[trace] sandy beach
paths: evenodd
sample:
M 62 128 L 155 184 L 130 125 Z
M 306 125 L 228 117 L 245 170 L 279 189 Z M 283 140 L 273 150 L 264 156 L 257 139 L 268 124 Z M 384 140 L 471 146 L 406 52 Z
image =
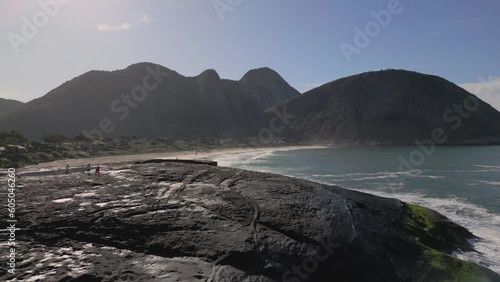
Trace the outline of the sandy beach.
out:
M 326 148 L 323 146 L 286 146 L 282 147 L 245 148 L 238 148 L 218 149 L 207 152 L 185 151 L 176 152 L 154 153 L 116 156 L 108 156 L 91 158 L 73 159 L 67 159 L 27 166 L 18 170 L 21 172 L 25 172 L 37 170 L 54 168 L 63 169 L 68 165 L 71 167 L 83 167 L 90 163 L 93 166 L 116 163 L 140 161 L 152 159 L 169 159 L 192 160 L 194 159 L 215 160 L 219 157 L 234 154 L 275 151 L 283 151 L 305 149 L 313 149 Z

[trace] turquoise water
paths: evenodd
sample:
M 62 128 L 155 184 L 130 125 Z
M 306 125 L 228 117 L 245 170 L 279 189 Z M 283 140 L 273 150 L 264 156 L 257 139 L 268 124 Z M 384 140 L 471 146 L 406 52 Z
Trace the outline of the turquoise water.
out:
M 480 253 L 455 254 L 459 257 L 481 264 L 500 273 L 500 146 L 483 147 L 439 147 L 427 155 L 416 147 L 361 147 L 259 152 L 226 156 L 218 159 L 220 165 L 281 174 L 339 186 L 345 188 L 366 192 L 381 196 L 395 198 L 434 209 L 467 228 L 481 239 L 475 242 L 475 247 Z M 402 166 L 406 159 L 411 166 Z

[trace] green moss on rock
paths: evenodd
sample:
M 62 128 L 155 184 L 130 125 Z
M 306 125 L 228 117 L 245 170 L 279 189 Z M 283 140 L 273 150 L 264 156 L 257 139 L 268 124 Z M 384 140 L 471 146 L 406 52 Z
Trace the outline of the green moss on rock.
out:
M 434 226 L 432 218 L 433 216 L 433 211 L 423 207 L 417 205 L 411 204 L 407 204 L 408 211 L 410 216 L 408 218 L 407 216 L 406 224 L 415 227 L 421 228 L 426 231 L 430 231 Z
M 456 282 L 481 282 L 498 281 L 498 277 L 494 273 L 487 269 L 478 265 L 461 260 L 448 255 L 430 248 L 425 248 L 424 252 L 424 256 L 430 267 L 427 278 L 432 279 L 429 281 Z
M 421 206 L 410 204 L 405 204 L 406 206 L 404 225 L 405 230 L 418 242 L 428 247 L 450 254 L 454 251 L 460 250 L 463 251 L 473 251 L 474 249 L 468 240 L 476 237 L 466 229 L 452 222 L 447 218 L 437 212 Z
M 422 255 L 426 270 L 422 272 L 422 281 L 441 282 L 484 282 L 499 281 L 498 275 L 490 270 L 478 265 L 464 261 L 449 255 L 455 250 L 472 251 L 472 247 L 467 240 L 474 237 L 468 230 L 450 221 L 444 216 L 430 209 L 416 205 L 410 204 L 406 204 L 405 221 L 404 219 L 405 230 L 419 243 L 422 248 Z

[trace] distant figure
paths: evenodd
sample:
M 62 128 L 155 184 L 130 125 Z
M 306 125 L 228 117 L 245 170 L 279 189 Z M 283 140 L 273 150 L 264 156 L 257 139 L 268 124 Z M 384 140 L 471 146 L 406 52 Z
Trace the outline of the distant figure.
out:
M 90 163 L 88 163 L 87 167 L 87 171 L 86 169 L 88 175 L 91 175 L 91 167 Z
M 65 173 L 68 175 L 69 173 L 69 164 L 67 164 Z
M 97 166 L 95 170 L 95 174 L 96 176 L 100 176 L 100 166 Z

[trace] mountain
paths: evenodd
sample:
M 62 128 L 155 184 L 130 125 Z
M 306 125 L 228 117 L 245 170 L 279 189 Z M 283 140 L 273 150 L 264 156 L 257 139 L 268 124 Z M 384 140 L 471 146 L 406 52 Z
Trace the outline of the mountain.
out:
M 424 140 L 442 144 L 500 144 L 500 113 L 477 97 L 456 85 L 440 77 L 401 70 L 389 70 L 363 73 L 333 81 L 301 95 L 276 72 L 268 68 L 250 70 L 238 81 L 222 79 L 215 70 L 207 70 L 195 77 L 186 77 L 162 66 L 150 63 L 139 63 L 117 71 L 91 71 L 69 81 L 40 98 L 32 101 L 17 110 L 0 117 L 0 130 L 17 130 L 30 138 L 39 138 L 45 134 L 55 132 L 71 136 L 84 133 L 96 137 L 112 137 L 128 135 L 147 137 L 169 136 L 179 138 L 197 136 L 226 138 L 230 137 L 257 136 L 265 129 L 272 134 L 308 143 L 335 144 L 373 144 L 384 145 L 415 144 L 415 140 Z M 280 122 L 284 122 L 287 129 L 282 129 Z
M 269 120 L 278 112 L 286 112 L 290 117 L 287 130 L 282 132 L 284 136 L 312 143 L 335 144 L 384 144 L 388 145 L 403 144 L 415 145 L 415 140 L 432 140 L 437 144 L 500 144 L 500 113 L 477 97 L 456 85 L 440 77 L 401 70 L 384 70 L 386 71 L 369 72 L 340 79 L 324 85 L 289 100 L 266 112 L 265 120 Z
M 147 137 L 168 136 L 182 137 L 199 136 L 224 137 L 246 136 L 252 134 L 251 130 L 254 126 L 255 118 L 265 109 L 300 93 L 289 85 L 279 74 L 268 68 L 250 70 L 239 82 L 220 78 L 215 70 L 207 70 L 194 77 L 186 77 L 162 66 L 150 63 L 138 63 L 124 69 L 110 72 L 104 71 L 91 71 L 69 81 L 40 98 L 27 103 L 25 107 L 0 119 L 0 129 L 15 129 L 32 138 L 38 138 L 47 133 L 56 132 L 71 136 L 86 133 L 93 136 L 113 136 L 134 135 Z
M 24 103 L 19 101 L 7 99 L 0 98 L 0 116 L 2 116 L 12 112 L 20 108 L 24 105 Z

